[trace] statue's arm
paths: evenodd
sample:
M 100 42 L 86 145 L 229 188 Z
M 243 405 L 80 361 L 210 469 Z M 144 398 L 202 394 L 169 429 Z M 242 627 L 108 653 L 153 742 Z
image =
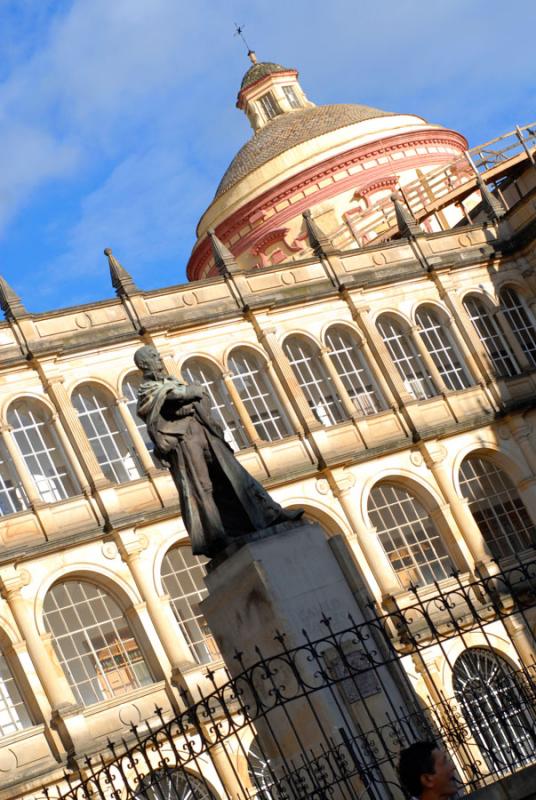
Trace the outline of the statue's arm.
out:
M 176 385 L 167 392 L 167 399 L 180 401 L 181 404 L 201 400 L 205 393 L 205 389 L 202 385 L 195 383 L 185 385 Z

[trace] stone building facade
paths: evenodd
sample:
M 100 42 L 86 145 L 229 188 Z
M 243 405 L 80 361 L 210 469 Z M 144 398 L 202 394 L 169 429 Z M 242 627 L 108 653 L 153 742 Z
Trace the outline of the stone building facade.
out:
M 156 705 L 169 717 L 184 706 L 179 691 L 205 685 L 207 665 L 218 673 L 222 661 L 197 608 L 203 593 L 203 564 L 191 556 L 172 480 L 155 459 L 134 405 L 138 380 L 132 356 L 142 342 L 156 346 L 172 375 L 203 383 L 237 457 L 283 506 L 300 506 L 331 535 L 342 534 L 377 605 L 409 602 L 411 586 L 430 597 L 437 581 L 447 588 L 455 569 L 462 580 L 535 553 L 536 534 L 536 331 L 535 168 L 521 132 L 520 147 L 499 166 L 481 170 L 494 192 L 479 184 L 462 136 L 412 116 L 388 114 L 359 106 L 314 106 L 305 97 L 294 70 L 255 62 L 245 77 L 238 98 L 256 133 L 232 164 L 202 220 L 189 266 L 190 284 L 141 291 L 110 251 L 106 252 L 117 297 L 93 304 L 33 315 L 3 280 L 0 289 L 6 319 L 0 326 L 0 591 L 0 799 L 40 797 L 43 787 L 61 781 L 64 769 L 103 749 L 107 740 L 129 735 L 130 725 L 152 719 Z M 498 623 L 490 632 L 497 653 L 515 668 L 534 659 L 522 627 Z M 453 664 L 467 649 L 488 647 L 473 633 L 471 640 L 450 639 L 448 660 L 438 650 L 429 661 L 447 693 L 453 694 Z M 230 768 L 223 763 L 220 774 L 206 774 L 216 794 Z M 427 695 L 427 673 L 414 671 L 415 691 Z

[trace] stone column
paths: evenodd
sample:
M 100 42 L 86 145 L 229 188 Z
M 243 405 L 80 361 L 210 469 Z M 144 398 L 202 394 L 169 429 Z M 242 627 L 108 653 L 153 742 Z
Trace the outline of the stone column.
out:
M 446 319 L 446 326 L 450 329 L 453 346 L 460 351 L 459 355 L 462 363 L 462 367 L 464 366 L 475 384 L 482 384 L 484 376 L 479 369 L 475 359 L 471 351 L 468 347 L 463 335 L 456 325 L 456 321 L 452 315 Z
M 49 378 L 45 377 L 45 387 L 55 406 L 66 431 L 74 448 L 79 455 L 81 464 L 88 481 L 92 488 L 108 487 L 110 483 L 103 473 L 98 461 L 82 427 L 77 413 L 65 389 L 62 375 Z
M 226 388 L 238 414 L 239 418 L 249 440 L 252 445 L 260 445 L 261 439 L 255 428 L 244 403 L 235 385 L 230 372 L 222 373 L 222 377 Z
M 275 335 L 275 328 L 257 331 L 260 342 L 266 350 L 286 390 L 288 397 L 294 405 L 297 414 L 306 430 L 317 430 L 322 426 L 311 410 L 287 358 Z
M 72 445 L 62 425 L 58 414 L 52 414 L 52 422 L 53 426 L 62 448 L 68 461 L 68 465 L 72 467 L 74 473 L 77 481 L 82 492 L 87 495 L 90 493 L 90 487 L 84 472 Z
M 141 463 L 144 470 L 147 474 L 151 474 L 155 472 L 156 468 L 150 454 L 131 414 L 128 408 L 126 397 L 119 397 L 116 402 L 117 409 L 123 423 L 132 442 L 136 453 Z
M 10 426 L 5 425 L 0 428 L 2 439 L 8 454 L 14 466 L 28 500 L 32 506 L 41 504 L 43 503 L 33 479 L 27 467 L 24 459 L 16 443 Z
M 446 394 L 448 390 L 439 372 L 422 339 L 419 330 L 416 326 L 411 326 L 410 331 L 411 339 L 419 354 L 423 362 L 426 369 L 431 377 L 433 383 L 438 394 Z
M 536 475 L 536 453 L 534 445 L 534 440 L 532 426 L 523 419 L 518 417 L 513 417 L 508 420 L 508 425 L 512 433 L 515 440 L 519 446 L 533 475 Z
M 271 360 L 269 358 L 263 363 L 270 381 L 273 386 L 278 398 L 294 432 L 300 435 L 304 435 L 304 430 L 290 401 L 279 378 Z
M 350 419 L 355 419 L 359 416 L 359 412 L 350 397 L 344 385 L 335 368 L 331 359 L 327 348 L 320 348 L 319 353 L 320 357 L 326 371 L 336 389 L 345 412 Z
M 151 568 L 149 570 L 147 561 L 142 555 L 147 546 L 147 541 L 133 530 L 124 530 L 115 532 L 115 540 L 122 559 L 127 565 L 133 577 L 140 595 L 142 599 L 172 668 L 172 679 L 180 677 L 182 671 L 196 663 L 169 604 L 166 596 L 159 596 L 154 585 Z

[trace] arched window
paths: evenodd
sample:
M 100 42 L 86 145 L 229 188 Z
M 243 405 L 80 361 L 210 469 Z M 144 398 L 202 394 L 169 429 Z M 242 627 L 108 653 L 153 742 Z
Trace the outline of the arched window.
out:
M 230 397 L 222 377 L 218 370 L 207 360 L 194 358 L 186 361 L 183 365 L 181 370 L 184 380 L 189 383 L 199 383 L 204 387 L 210 399 L 212 413 L 223 428 L 225 440 L 235 451 L 249 446 L 249 442 L 237 412 Z
M 229 355 L 229 365 L 232 372 L 232 379 L 260 438 L 265 441 L 271 441 L 283 438 L 291 433 L 289 424 L 262 360 L 256 352 L 248 348 L 237 348 Z
M 479 298 L 471 296 L 464 299 L 464 306 L 477 332 L 483 346 L 490 358 L 498 375 L 504 377 L 511 377 L 520 373 L 520 369 L 510 349 L 502 331 L 494 317 L 490 314 L 484 302 Z
M 359 412 L 365 415 L 374 414 L 386 407 L 378 387 L 371 374 L 367 363 L 364 357 L 355 334 L 348 327 L 335 325 L 326 332 L 326 343 L 330 350 L 330 358 L 349 395 Z
M 501 290 L 500 295 L 501 306 L 504 314 L 513 332 L 523 351 L 532 365 L 536 367 L 536 327 L 532 313 L 524 301 L 512 287 L 506 287 Z
M 53 586 L 46 595 L 44 606 L 44 619 L 47 630 L 52 634 L 54 648 L 69 683 L 78 701 L 86 706 L 121 695 L 152 682 L 152 677 L 124 613 L 115 600 L 101 588 L 87 581 L 67 580 Z
M 122 393 L 126 400 L 127 407 L 142 437 L 146 447 L 151 454 L 154 462 L 156 466 L 161 467 L 161 465 L 154 457 L 154 445 L 147 431 L 147 427 L 145 421 L 140 418 L 137 413 L 137 393 L 140 385 L 143 379 L 139 372 L 134 372 L 129 374 L 124 378 L 122 386 Z
M 28 504 L 27 499 L 11 459 L 8 454 L 2 441 L 0 441 L 0 515 L 2 516 L 18 512 L 27 508 Z
M 406 391 L 416 399 L 425 399 L 435 395 L 436 391 L 432 381 L 411 338 L 409 331 L 405 330 L 399 321 L 388 315 L 382 315 L 377 322 L 377 328 L 386 346 L 390 356 L 402 379 Z
M 428 512 L 411 492 L 402 486 L 382 481 L 371 490 L 368 505 L 368 512 L 371 522 L 375 526 L 381 543 L 403 587 L 407 588 L 411 585 L 429 584 L 447 577 L 452 573 L 453 566 L 437 529 Z
M 206 589 L 203 580 L 206 560 L 193 555 L 190 547 L 177 545 L 171 548 L 164 557 L 161 572 L 162 582 L 166 593 L 170 596 L 172 609 L 195 660 L 199 663 L 208 663 L 219 657 L 219 653 L 202 615 L 199 610 L 199 604 L 206 594 Z
M 471 732 L 490 770 L 494 772 L 511 769 L 533 760 L 536 744 L 536 719 L 532 699 L 523 688 L 523 683 L 506 660 L 487 648 L 473 647 L 463 652 L 455 662 L 453 670 L 453 683 L 454 693 Z
M 44 502 L 53 503 L 77 494 L 79 488 L 69 465 L 53 423 L 49 409 L 42 403 L 29 399 L 21 399 L 12 404 L 7 413 L 7 420 L 27 468 L 34 481 L 40 497 Z
M 215 796 L 207 784 L 204 778 L 195 776 L 187 770 L 164 767 L 152 771 L 139 781 L 139 788 L 133 796 L 135 800 L 216 800 Z
M 345 416 L 342 405 L 329 376 L 321 360 L 317 349 L 307 338 L 297 335 L 288 336 L 284 343 L 284 350 L 309 405 L 318 420 L 325 426 L 329 426 L 343 420 Z
M 480 456 L 470 455 L 463 461 L 460 470 L 460 487 L 463 494 L 486 542 L 495 558 L 500 558 L 517 553 L 526 549 L 536 546 L 536 529 L 514 485 L 508 475 L 491 460 Z
M 85 383 L 74 391 L 72 397 L 73 404 L 78 413 L 82 426 L 105 476 L 114 483 L 123 483 L 140 477 L 142 473 L 133 446 L 116 407 L 112 394 L 100 386 Z
M 16 682 L 9 666 L 8 661 L 4 655 L 0 652 L 0 736 L 8 736 L 33 724 L 28 713 Z
M 468 372 L 461 359 L 450 329 L 449 320 L 445 314 L 429 306 L 422 306 L 417 310 L 416 319 L 419 328 L 419 332 L 426 348 L 447 388 L 453 391 L 464 389 L 471 385 Z

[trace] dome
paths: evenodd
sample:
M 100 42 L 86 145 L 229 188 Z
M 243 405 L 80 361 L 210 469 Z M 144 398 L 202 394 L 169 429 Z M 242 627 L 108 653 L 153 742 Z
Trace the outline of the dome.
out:
M 280 72 L 293 72 L 296 70 L 291 70 L 281 65 L 271 62 L 259 62 L 252 65 L 245 74 L 242 80 L 240 88 L 242 90 L 268 75 Z
M 267 162 L 295 146 L 334 130 L 374 118 L 394 116 L 393 112 L 387 112 L 364 105 L 354 104 L 334 104 L 305 108 L 280 115 L 258 130 L 254 136 L 239 150 L 226 171 L 216 191 L 215 198 L 219 197 L 246 176 Z M 258 63 L 249 70 L 244 79 L 257 67 L 267 65 Z

